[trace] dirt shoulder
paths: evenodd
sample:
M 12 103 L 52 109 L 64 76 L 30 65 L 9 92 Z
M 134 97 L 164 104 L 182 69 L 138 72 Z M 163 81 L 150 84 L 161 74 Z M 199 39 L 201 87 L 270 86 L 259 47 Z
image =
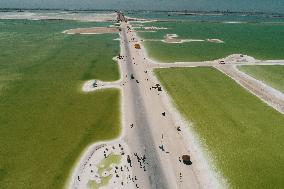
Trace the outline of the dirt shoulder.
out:
M 260 98 L 261 100 L 281 113 L 284 114 L 284 94 L 283 94 L 269 86 L 258 80 L 257 80 L 250 76 L 238 70 L 235 65 L 229 65 L 223 66 L 219 65 L 214 67 L 216 68 L 233 79 L 242 86 L 250 92 Z

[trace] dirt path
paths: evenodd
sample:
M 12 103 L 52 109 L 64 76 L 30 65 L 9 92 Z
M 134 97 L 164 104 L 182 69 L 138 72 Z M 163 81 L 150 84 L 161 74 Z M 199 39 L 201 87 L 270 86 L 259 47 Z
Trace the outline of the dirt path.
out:
M 263 101 L 281 113 L 284 114 L 284 94 L 258 80 L 257 80 L 250 76 L 238 70 L 235 65 L 220 65 L 214 67 L 216 68 L 233 79 L 242 86 L 250 92 L 258 97 Z
M 114 27 L 94 27 L 90 28 L 81 28 L 71 29 L 63 31 L 63 33 L 68 34 L 101 34 L 112 33 L 116 33 L 118 32 L 118 28 Z

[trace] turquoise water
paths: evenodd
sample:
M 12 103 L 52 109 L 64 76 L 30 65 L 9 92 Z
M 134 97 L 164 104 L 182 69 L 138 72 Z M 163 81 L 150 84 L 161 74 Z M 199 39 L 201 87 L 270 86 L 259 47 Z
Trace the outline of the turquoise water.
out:
M 166 20 L 170 20 L 175 21 L 173 20 L 186 21 L 199 21 L 220 22 L 234 22 L 232 21 L 239 22 L 284 22 L 284 17 L 283 15 L 275 14 L 259 14 L 237 13 L 204 13 L 190 14 L 186 15 L 182 12 L 160 12 L 144 11 L 140 11 L 138 12 L 127 12 L 127 16 L 138 18 L 151 19 Z
M 151 58 L 164 62 L 187 61 L 195 61 L 212 60 L 225 57 L 231 54 L 247 54 L 258 59 L 284 59 L 284 48 L 283 44 L 284 38 L 284 23 L 251 23 L 231 24 L 216 22 L 199 22 L 195 21 L 193 22 L 173 21 L 171 22 L 158 22 L 144 23 L 143 26 L 152 26 L 169 28 L 166 30 L 159 30 L 156 32 L 145 32 L 139 33 L 140 38 L 147 39 L 144 43 Z M 168 44 L 158 41 L 146 41 L 149 39 L 163 39 L 166 34 L 178 34 L 181 38 L 188 39 L 198 39 L 205 40 L 202 42 L 192 42 L 180 44 Z M 223 43 L 211 43 L 206 40 L 211 38 L 216 38 L 225 42 Z

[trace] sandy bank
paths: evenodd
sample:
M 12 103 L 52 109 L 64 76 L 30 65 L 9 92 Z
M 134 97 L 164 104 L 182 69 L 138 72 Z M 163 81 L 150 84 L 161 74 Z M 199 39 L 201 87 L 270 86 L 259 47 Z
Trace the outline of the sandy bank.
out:
M 106 82 L 98 80 L 92 79 L 94 80 L 89 80 L 84 83 L 82 87 L 82 91 L 85 92 L 92 92 L 98 90 L 112 88 L 116 88 L 120 89 L 121 88 L 120 83 L 120 81 L 108 82 Z
M 101 22 L 112 21 L 116 20 L 116 14 L 114 13 L 80 13 L 66 12 L 65 11 L 59 12 L 40 12 L 27 11 L 23 12 L 0 12 L 0 19 L 18 19 L 39 20 L 73 20 L 80 21 L 97 22 Z
M 176 34 L 167 34 L 168 35 L 164 36 L 164 39 L 163 40 L 157 39 L 146 39 L 143 41 L 160 41 L 166 43 L 180 44 L 184 43 L 193 42 L 204 42 L 205 40 L 201 39 L 187 39 L 181 38 Z M 213 43 L 223 43 L 225 42 L 219 39 L 206 39 L 206 42 L 207 41 Z M 151 30 L 149 31 L 153 31 L 157 32 L 155 30 Z
M 66 30 L 61 33 L 70 34 L 99 34 L 112 33 L 116 33 L 118 32 L 118 28 L 114 27 L 94 27 L 90 28 L 79 28 L 67 30 Z
M 219 39 L 207 39 L 208 42 L 215 43 L 223 43 L 225 42 Z
M 101 187 L 105 189 L 110 189 L 114 188 L 123 189 L 134 188 L 134 179 L 132 175 L 132 169 L 129 164 L 127 160 L 128 155 L 130 152 L 127 145 L 120 139 L 113 142 L 102 142 L 94 144 L 88 147 L 85 151 L 80 157 L 81 157 L 74 170 L 69 182 L 65 188 L 71 189 L 84 188 Z

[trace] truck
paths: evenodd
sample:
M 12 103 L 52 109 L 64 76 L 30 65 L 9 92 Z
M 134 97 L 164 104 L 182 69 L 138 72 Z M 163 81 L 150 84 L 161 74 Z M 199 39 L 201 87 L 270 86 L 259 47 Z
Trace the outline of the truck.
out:
M 141 49 L 140 44 L 136 44 L 134 45 L 135 49 Z

